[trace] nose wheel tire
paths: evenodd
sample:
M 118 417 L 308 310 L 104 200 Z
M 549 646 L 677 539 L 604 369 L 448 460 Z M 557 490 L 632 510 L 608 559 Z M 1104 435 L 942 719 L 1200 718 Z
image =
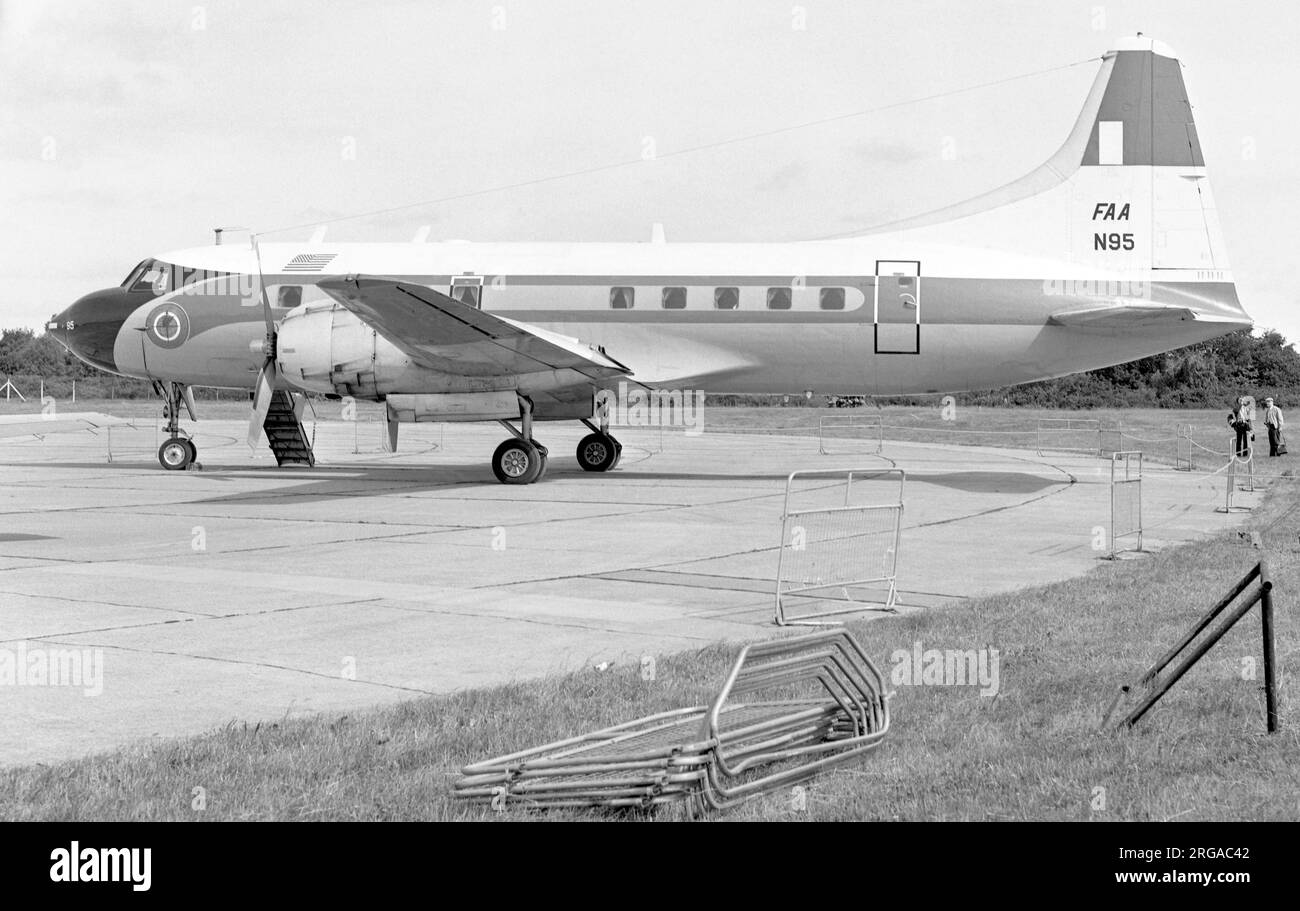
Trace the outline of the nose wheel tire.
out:
M 596 432 L 583 438 L 577 447 L 577 461 L 583 470 L 591 472 L 603 472 L 612 470 L 617 464 L 622 450 L 621 444 L 607 434 Z
M 498 446 L 492 458 L 492 467 L 494 475 L 502 484 L 529 484 L 537 480 L 544 469 L 545 458 L 534 444 L 518 439 L 508 439 Z
M 196 449 L 190 441 L 177 437 L 169 440 L 162 445 L 158 452 L 159 461 L 163 468 L 174 471 L 184 470 L 196 459 Z

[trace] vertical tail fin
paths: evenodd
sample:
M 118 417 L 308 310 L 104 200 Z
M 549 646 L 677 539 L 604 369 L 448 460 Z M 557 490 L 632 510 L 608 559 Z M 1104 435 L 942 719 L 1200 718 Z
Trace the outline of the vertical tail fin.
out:
M 1228 280 L 1226 251 L 1179 62 L 1172 49 L 1160 42 L 1140 36 L 1122 39 L 1102 57 L 1100 69 L 1070 136 L 1050 160 L 1020 180 L 963 203 L 882 227 L 869 233 L 904 232 L 909 240 L 1008 251 L 1039 259 L 1054 260 L 1085 271 L 1148 273 L 1164 270 L 1200 270 L 1219 280 Z

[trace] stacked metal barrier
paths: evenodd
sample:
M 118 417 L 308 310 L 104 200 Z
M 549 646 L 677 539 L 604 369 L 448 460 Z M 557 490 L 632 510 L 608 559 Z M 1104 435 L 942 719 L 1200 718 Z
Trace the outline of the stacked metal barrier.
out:
M 709 705 L 664 712 L 576 737 L 465 766 L 453 789 L 456 796 L 504 807 L 652 807 L 682 803 L 695 811 L 724 809 L 766 792 L 804 781 L 826 768 L 864 754 L 880 745 L 890 726 L 884 678 L 848 632 L 837 630 L 749 645 L 742 650 L 714 701 Z
M 788 475 L 783 506 L 775 592 L 776 622 L 780 625 L 820 625 L 837 622 L 826 618 L 871 609 L 893 610 L 897 599 L 897 565 L 900 542 L 905 473 L 902 469 L 874 469 L 796 471 Z M 873 481 L 884 481 L 889 489 L 884 497 L 875 494 Z M 870 598 L 884 588 L 884 599 Z

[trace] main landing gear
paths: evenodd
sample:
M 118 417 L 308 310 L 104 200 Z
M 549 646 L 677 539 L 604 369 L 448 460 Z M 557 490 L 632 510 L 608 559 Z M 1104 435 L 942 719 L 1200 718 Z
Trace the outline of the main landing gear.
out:
M 186 469 L 197 460 L 197 449 L 192 440 L 179 427 L 179 412 L 182 404 L 186 407 L 191 419 L 195 418 L 192 403 L 184 386 L 178 383 L 168 383 L 165 388 L 159 387 L 159 391 L 165 397 L 164 416 L 167 421 L 166 430 L 170 438 L 163 443 L 158 452 L 158 459 L 164 469 L 177 471 Z
M 502 484 L 528 484 L 539 480 L 545 473 L 547 466 L 547 449 L 536 442 L 516 437 L 500 443 L 493 456 L 492 465 L 494 474 Z
M 621 457 L 622 444 L 609 434 L 607 428 L 598 428 L 589 421 L 583 421 L 593 432 L 582 439 L 577 448 L 577 460 L 582 470 L 590 472 L 603 472 L 612 471 L 617 465 Z
M 545 475 L 548 465 L 548 450 L 532 437 L 532 405 L 525 397 L 520 396 L 521 417 L 519 429 L 505 419 L 499 422 L 513 435 L 497 447 L 492 459 L 493 474 L 502 484 L 528 484 L 538 481 Z M 583 423 L 593 431 L 579 442 L 576 454 L 578 463 L 587 472 L 607 472 L 616 467 L 621 456 L 622 444 L 608 433 L 608 427 L 603 420 L 600 429 L 584 418 Z
M 532 402 L 521 394 L 519 401 L 521 413 L 520 428 L 516 429 L 509 421 L 503 420 L 499 422 L 512 434 L 512 438 L 505 441 L 497 447 L 492 459 L 492 470 L 498 481 L 504 484 L 530 484 L 540 479 L 546 473 L 548 449 L 533 439 Z

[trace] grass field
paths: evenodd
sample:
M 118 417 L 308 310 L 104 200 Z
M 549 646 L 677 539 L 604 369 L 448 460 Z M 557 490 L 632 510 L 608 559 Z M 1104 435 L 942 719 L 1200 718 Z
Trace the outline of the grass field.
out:
M 1232 533 L 1157 554 L 1101 566 L 1086 577 L 941 610 L 850 626 L 887 677 L 894 650 L 997 648 L 1001 661 L 997 696 L 981 696 L 977 688 L 898 685 L 892 704 L 893 729 L 881 749 L 859 762 L 824 774 L 806 787 L 806 808 L 796 811 L 788 793 L 776 793 L 734 810 L 726 818 L 842 820 L 1247 820 L 1300 818 L 1300 720 L 1292 709 L 1299 694 L 1290 671 L 1300 654 L 1300 629 L 1293 603 L 1300 588 L 1300 491 L 1293 482 L 1278 482 L 1246 526 L 1261 532 L 1275 582 L 1283 731 L 1265 735 L 1258 612 L 1253 610 L 1131 733 L 1097 733 L 1099 717 L 1120 683 L 1131 681 L 1261 556 Z M 450 787 L 459 766 L 669 708 L 708 702 L 737 651 L 729 645 L 689 653 L 658 657 L 655 680 L 643 680 L 638 666 L 619 666 L 424 699 L 367 712 L 258 724 L 234 723 L 200 737 L 136 746 L 67 763 L 0 770 L 0 819 L 542 819 L 578 817 L 639 818 L 637 813 L 540 812 L 510 809 L 501 814 L 452 799 Z M 200 787 L 205 806 L 193 808 Z

